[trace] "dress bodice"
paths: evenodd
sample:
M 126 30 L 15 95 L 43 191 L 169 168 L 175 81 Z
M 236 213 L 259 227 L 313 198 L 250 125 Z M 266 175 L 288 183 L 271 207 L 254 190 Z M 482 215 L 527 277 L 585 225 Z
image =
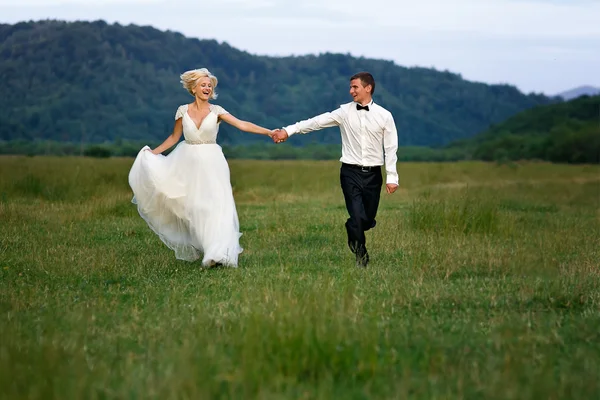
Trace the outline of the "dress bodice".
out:
M 210 112 L 201 122 L 199 128 L 188 114 L 188 104 L 179 107 L 176 113 L 175 120 L 182 118 L 183 134 L 187 143 L 194 144 L 215 143 L 219 128 L 219 115 L 227 113 L 223 108 L 217 105 L 210 105 Z

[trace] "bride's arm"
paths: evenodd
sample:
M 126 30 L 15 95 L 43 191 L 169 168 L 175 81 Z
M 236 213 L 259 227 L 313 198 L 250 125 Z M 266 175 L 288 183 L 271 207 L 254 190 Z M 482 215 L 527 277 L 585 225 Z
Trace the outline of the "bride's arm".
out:
M 172 134 L 167 137 L 164 142 L 153 150 L 152 151 L 153 154 L 160 154 L 166 150 L 170 148 L 178 142 L 181 136 L 183 131 L 182 124 L 182 117 L 176 120 Z
M 262 127 L 247 121 L 240 120 L 231 114 L 229 113 L 219 115 L 219 118 L 229 124 L 241 130 L 246 132 L 258 134 L 265 135 L 272 137 L 273 131 Z

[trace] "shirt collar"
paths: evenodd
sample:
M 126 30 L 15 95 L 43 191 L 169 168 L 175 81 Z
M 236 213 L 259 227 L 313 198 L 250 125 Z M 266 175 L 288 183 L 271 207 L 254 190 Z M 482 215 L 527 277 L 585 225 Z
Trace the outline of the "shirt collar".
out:
M 355 104 L 363 106 L 372 106 L 374 102 L 372 98 L 371 101 L 363 105 L 357 102 L 354 102 Z

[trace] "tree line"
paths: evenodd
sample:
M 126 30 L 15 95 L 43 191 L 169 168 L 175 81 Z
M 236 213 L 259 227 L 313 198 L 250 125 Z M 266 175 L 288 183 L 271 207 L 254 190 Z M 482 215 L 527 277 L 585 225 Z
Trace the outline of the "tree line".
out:
M 185 70 L 207 66 L 219 79 L 217 103 L 238 117 L 272 128 L 283 126 L 335 108 L 349 100 L 347 79 L 360 70 L 372 71 L 377 81 L 375 100 L 393 112 L 398 128 L 400 143 L 405 146 L 442 146 L 458 139 L 471 137 L 525 109 L 558 101 L 539 94 L 524 94 L 511 85 L 490 85 L 464 80 L 459 74 L 427 68 L 407 68 L 390 61 L 356 57 L 346 54 L 325 54 L 288 57 L 256 56 L 216 41 L 188 38 L 177 32 L 159 30 L 146 26 L 108 24 L 104 21 L 74 22 L 47 20 L 0 25 L 0 140 L 38 140 L 90 144 L 111 143 L 118 140 L 149 141 L 160 140 L 171 132 L 176 107 L 193 100 L 179 83 L 179 75 Z M 337 129 L 330 128 L 314 134 L 294 136 L 289 143 L 295 146 L 341 143 Z M 244 134 L 228 126 L 223 126 L 219 135 L 220 144 L 234 146 L 261 142 L 255 135 Z
M 576 99 L 562 103 L 537 107 L 518 114 L 470 139 L 457 141 L 446 147 L 464 150 L 471 158 L 490 161 L 534 159 L 565 163 L 600 163 L 600 96 L 583 96 Z
M 427 147 L 423 146 L 401 146 L 398 151 L 398 160 L 403 161 L 444 161 L 477 160 L 503 162 L 521 160 L 544 160 L 563 163 L 600 163 L 600 96 L 590 97 L 584 96 L 577 99 L 562 103 L 536 107 L 522 112 L 507 120 L 472 138 L 459 140 L 444 146 Z M 157 146 L 161 141 L 135 141 L 118 139 L 113 142 L 100 144 L 92 144 L 61 142 L 46 140 L 26 140 L 0 141 L 0 154 L 15 154 L 71 156 L 76 155 L 96 157 L 134 157 L 144 145 Z M 258 141 L 248 144 L 222 145 L 227 158 L 255 159 L 303 159 L 322 160 L 339 159 L 341 148 L 339 144 L 312 143 L 301 146 L 294 146 L 289 144 L 275 145 L 266 137 L 260 137 Z

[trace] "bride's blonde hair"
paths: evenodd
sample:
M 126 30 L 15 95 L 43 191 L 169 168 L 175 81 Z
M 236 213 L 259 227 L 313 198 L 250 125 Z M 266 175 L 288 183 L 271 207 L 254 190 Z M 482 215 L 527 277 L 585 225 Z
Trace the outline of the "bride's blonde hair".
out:
M 180 75 L 182 86 L 193 96 L 195 96 L 193 89 L 196 85 L 199 79 L 206 77 L 210 79 L 212 86 L 212 90 L 211 99 L 217 99 L 216 87 L 218 83 L 218 79 L 205 68 L 201 68 L 187 71 Z

